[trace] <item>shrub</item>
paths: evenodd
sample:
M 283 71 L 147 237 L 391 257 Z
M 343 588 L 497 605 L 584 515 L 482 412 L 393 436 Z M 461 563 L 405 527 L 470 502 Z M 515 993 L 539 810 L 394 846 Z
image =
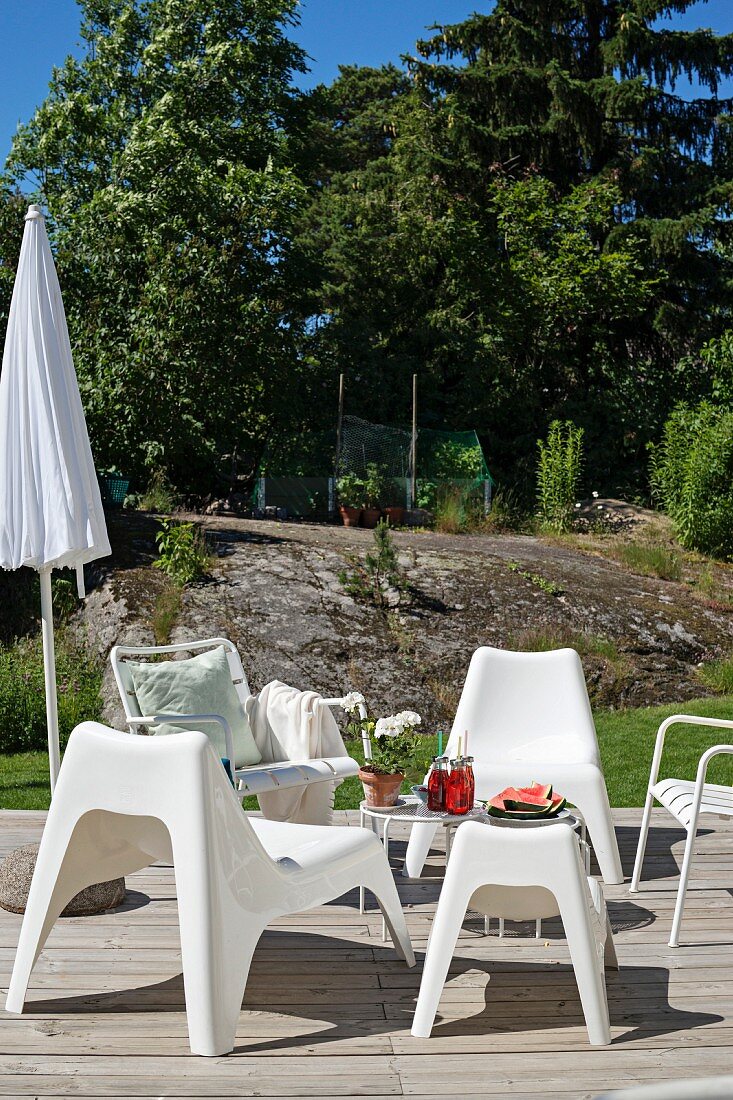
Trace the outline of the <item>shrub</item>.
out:
M 671 518 L 676 534 L 683 546 L 726 559 L 733 557 L 733 412 L 702 401 L 695 409 L 682 405 L 677 407 L 666 422 L 661 443 L 652 453 L 651 476 L 653 493 Z
M 161 522 L 161 529 L 156 536 L 159 553 L 158 559 L 153 563 L 156 568 L 160 568 L 179 585 L 184 585 L 204 577 L 208 571 L 210 555 L 203 532 L 191 522 L 180 522 L 166 519 Z
M 0 749 L 3 753 L 46 750 L 47 736 L 43 651 L 40 636 L 21 639 L 13 645 L 0 648 Z M 84 720 L 97 720 L 101 717 L 102 703 L 100 692 L 102 676 L 102 665 L 99 659 L 71 641 L 61 630 L 56 637 L 56 655 L 60 741 L 63 749 L 74 726 Z
M 546 441 L 538 440 L 539 456 L 537 474 L 537 495 L 541 520 L 554 531 L 563 532 L 569 529 L 572 522 L 582 463 L 583 429 L 577 427 L 570 421 L 563 422 L 556 420 L 551 423 Z

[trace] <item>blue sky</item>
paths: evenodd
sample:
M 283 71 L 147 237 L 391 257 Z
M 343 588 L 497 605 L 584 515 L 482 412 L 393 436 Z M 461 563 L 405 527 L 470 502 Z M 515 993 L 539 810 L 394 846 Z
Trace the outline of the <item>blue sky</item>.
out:
M 429 24 L 457 22 L 475 10 L 487 11 L 492 5 L 491 0 L 302 0 L 301 26 L 293 35 L 312 57 L 312 72 L 301 83 L 306 87 L 321 81 L 328 82 L 336 75 L 338 65 L 352 63 L 378 65 L 411 51 Z M 52 67 L 78 48 L 79 8 L 74 0 L 11 0 L 0 0 L 0 163 L 5 160 L 17 122 L 27 120 L 45 96 Z M 733 0 L 697 1 L 684 16 L 675 16 L 669 25 L 687 30 L 706 25 L 718 33 L 733 33 Z M 722 92 L 733 95 L 733 81 Z M 686 94 L 685 86 L 679 86 L 679 94 Z

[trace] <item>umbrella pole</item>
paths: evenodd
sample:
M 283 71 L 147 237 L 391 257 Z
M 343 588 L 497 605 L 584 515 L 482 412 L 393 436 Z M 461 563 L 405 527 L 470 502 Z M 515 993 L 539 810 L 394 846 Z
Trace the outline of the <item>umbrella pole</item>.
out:
M 45 688 L 47 719 L 49 763 L 51 792 L 53 794 L 60 765 L 55 652 L 51 580 L 51 568 L 40 570 L 41 606 Z

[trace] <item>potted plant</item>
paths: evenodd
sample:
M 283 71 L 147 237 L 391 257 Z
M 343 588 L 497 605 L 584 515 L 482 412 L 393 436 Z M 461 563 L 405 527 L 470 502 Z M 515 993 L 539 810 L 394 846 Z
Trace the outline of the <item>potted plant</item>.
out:
M 362 503 L 364 495 L 364 481 L 354 473 L 347 473 L 338 479 L 337 490 L 339 501 L 339 510 L 344 526 L 358 526 L 362 512 Z
M 387 496 L 388 486 L 388 481 L 383 467 L 375 463 L 368 463 L 366 467 L 366 476 L 363 483 L 364 493 L 364 505 L 361 518 L 362 526 L 369 528 L 375 528 L 380 520 L 382 505 Z
M 421 716 L 413 711 L 407 711 L 375 721 L 365 716 L 364 698 L 356 692 L 344 699 L 344 706 L 350 714 L 349 728 L 352 733 L 367 733 L 372 741 L 372 759 L 365 762 L 358 773 L 364 789 L 366 805 L 376 807 L 388 807 L 396 803 L 402 783 L 408 775 L 422 777 L 426 768 L 425 751 L 422 739 L 414 732 L 421 723 Z
M 383 509 L 386 516 L 389 526 L 401 526 L 404 521 L 404 517 L 405 509 L 404 505 L 390 504 Z M 399 499 L 400 494 L 404 497 L 404 493 L 396 481 L 391 481 L 388 486 L 389 500 Z

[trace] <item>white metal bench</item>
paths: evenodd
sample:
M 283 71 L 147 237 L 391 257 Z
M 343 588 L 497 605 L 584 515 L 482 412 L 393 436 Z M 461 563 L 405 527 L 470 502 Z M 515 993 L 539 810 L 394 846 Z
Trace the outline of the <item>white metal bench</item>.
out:
M 169 645 L 151 647 L 118 645 L 111 649 L 110 660 L 128 725 L 132 733 L 140 733 L 146 728 L 164 722 L 206 732 L 206 727 L 216 723 L 223 728 L 228 757 L 232 764 L 234 782 L 241 797 L 262 794 L 276 790 L 300 787 L 313 783 L 341 780 L 357 774 L 360 764 L 349 756 L 292 761 L 270 762 L 234 769 L 234 753 L 231 729 L 225 717 L 215 714 L 170 714 L 144 715 L 141 711 L 127 661 L 153 658 L 185 652 L 193 653 L 219 646 L 224 646 L 234 686 L 243 709 L 251 693 L 238 651 L 230 640 L 223 638 L 208 638 Z M 344 697 L 318 699 L 316 706 L 341 706 Z M 364 737 L 364 750 L 367 758 L 371 758 L 371 748 L 368 737 Z

